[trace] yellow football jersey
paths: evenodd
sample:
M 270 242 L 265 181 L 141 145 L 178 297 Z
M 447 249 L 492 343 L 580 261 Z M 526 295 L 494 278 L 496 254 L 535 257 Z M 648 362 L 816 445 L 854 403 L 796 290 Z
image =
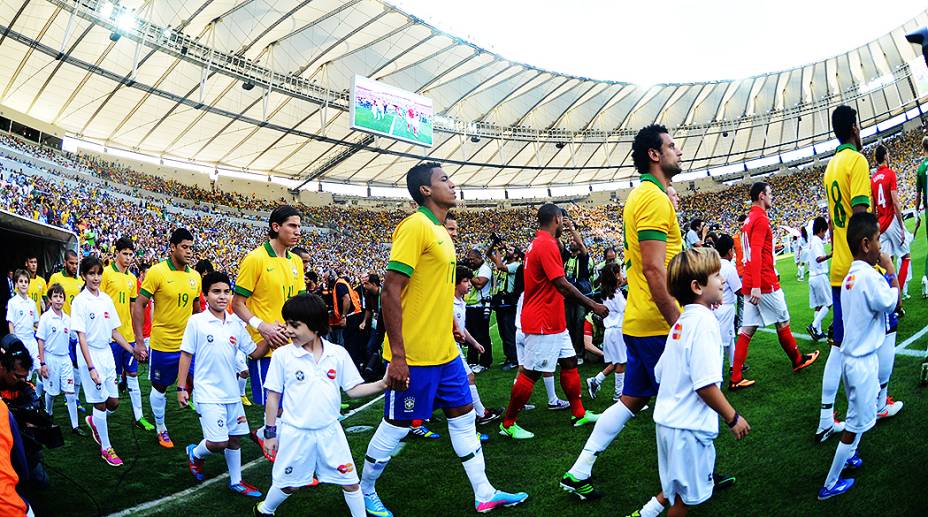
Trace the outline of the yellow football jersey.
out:
M 665 241 L 666 245 L 665 268 L 675 255 L 681 252 L 683 243 L 676 213 L 664 187 L 657 178 L 649 174 L 642 174 L 640 184 L 629 194 L 623 211 L 625 259 L 629 293 L 622 326 L 622 333 L 637 337 L 666 336 L 671 328 L 657 307 L 643 272 L 641 256 L 640 242 L 650 240 Z
M 282 312 L 283 304 L 291 297 L 306 291 L 303 264 L 299 256 L 288 252 L 282 257 L 277 255 L 268 241 L 245 256 L 240 265 L 234 288 L 235 295 L 246 298 L 245 304 L 254 315 L 268 323 L 279 322 L 283 323 Z M 249 332 L 255 342 L 264 340 L 257 331 L 248 326 Z
M 153 265 L 149 270 L 139 292 L 153 301 L 154 305 L 150 345 L 153 350 L 164 352 L 178 352 L 188 319 L 192 314 L 193 304 L 198 304 L 201 290 L 201 280 L 199 274 L 186 266 L 183 271 L 176 269 L 172 261 L 168 259 Z
M 112 299 L 121 323 L 119 330 L 120 334 L 131 344 L 135 341 L 135 337 L 131 317 L 131 306 L 137 297 L 138 289 L 137 277 L 129 271 L 121 272 L 114 261 L 110 266 L 104 268 L 100 289 Z
M 871 197 L 871 188 L 868 163 L 864 155 L 858 152 L 852 144 L 843 144 L 837 148 L 834 156 L 828 163 L 824 176 L 824 185 L 833 228 L 833 239 L 832 243 L 833 255 L 830 274 L 830 285 L 839 287 L 847 274 L 854 259 L 847 244 L 847 224 L 852 215 L 854 206 L 863 205 L 870 207 Z
M 43 310 L 42 303 L 43 305 L 43 298 L 47 289 L 47 285 L 45 279 L 38 275 L 31 279 L 29 285 L 27 292 L 27 296 L 36 304 L 37 314 L 41 314 Z
M 454 292 L 456 264 L 455 248 L 447 231 L 431 211 L 421 206 L 417 211 L 404 219 L 394 230 L 390 258 L 387 269 L 408 276 L 410 280 L 401 294 L 402 318 L 402 330 L 407 364 L 413 366 L 441 365 L 457 359 L 460 355 L 452 334 Z M 387 336 L 383 346 L 383 356 L 387 361 L 391 360 L 392 354 Z
M 48 287 L 56 283 L 62 286 L 65 291 L 65 301 L 62 309 L 64 313 L 70 315 L 71 304 L 75 296 L 79 294 L 85 282 L 79 276 L 70 276 L 64 271 L 55 273 L 51 276 L 45 289 L 45 296 L 48 297 Z

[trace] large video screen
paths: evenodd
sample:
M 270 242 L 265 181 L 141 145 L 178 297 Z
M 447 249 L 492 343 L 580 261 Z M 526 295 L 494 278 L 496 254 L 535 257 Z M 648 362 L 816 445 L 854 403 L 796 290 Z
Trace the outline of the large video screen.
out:
M 433 146 L 433 108 L 431 99 L 361 76 L 355 76 L 352 82 L 349 117 L 351 122 L 351 128 L 427 147 Z

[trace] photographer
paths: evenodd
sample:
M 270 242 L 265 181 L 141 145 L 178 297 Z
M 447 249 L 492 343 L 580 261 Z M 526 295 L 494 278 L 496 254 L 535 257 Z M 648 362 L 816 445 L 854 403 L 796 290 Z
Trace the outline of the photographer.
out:
M 511 247 L 490 250 L 490 257 L 495 266 L 493 274 L 491 291 L 492 295 L 492 308 L 496 312 L 498 333 L 502 342 L 505 360 L 501 370 L 508 371 L 517 368 L 518 364 L 515 340 L 515 320 L 518 297 L 515 287 L 517 273 L 521 264 L 521 253 Z
M 615 263 L 617 259 L 617 253 L 614 247 L 610 246 L 605 249 L 603 256 L 603 261 L 598 263 L 594 266 L 591 266 L 591 285 L 594 295 L 600 292 L 600 278 L 602 271 L 608 263 Z
M 695 247 L 702 247 L 708 233 L 709 229 L 700 218 L 695 218 L 691 221 L 689 230 L 686 233 L 684 241 L 685 247 L 687 249 Z
M 564 259 L 565 278 L 582 294 L 589 297 L 592 293 L 592 286 L 590 282 L 589 254 L 581 236 L 566 211 L 562 210 L 564 217 L 564 230 L 570 234 L 572 241 L 562 254 Z M 583 336 L 583 323 L 587 312 L 584 306 L 570 300 L 565 300 L 566 323 L 573 347 L 578 358 L 578 364 L 582 364 L 584 355 Z
M 471 280 L 472 287 L 465 297 L 466 307 L 466 329 L 478 343 L 491 343 L 489 331 L 491 288 L 492 269 L 478 249 L 471 249 L 468 254 L 464 264 L 476 272 Z M 474 347 L 469 347 L 467 355 L 467 361 L 472 367 L 473 374 L 479 373 L 492 366 L 492 346 L 487 346 L 484 353 L 479 353 Z M 498 241 L 494 234 L 490 246 L 491 249 Z
M 15 487 L 18 481 L 31 481 L 40 489 L 48 486 L 48 478 L 43 465 L 41 451 L 42 446 L 56 447 L 62 444 L 60 429 L 52 423 L 51 418 L 40 408 L 39 400 L 31 386 L 25 380 L 34 363 L 23 342 L 13 335 L 9 335 L 0 340 L 0 395 L 2 399 L 0 406 L 0 472 L 0 515 L 31 515 L 32 511 L 16 492 Z

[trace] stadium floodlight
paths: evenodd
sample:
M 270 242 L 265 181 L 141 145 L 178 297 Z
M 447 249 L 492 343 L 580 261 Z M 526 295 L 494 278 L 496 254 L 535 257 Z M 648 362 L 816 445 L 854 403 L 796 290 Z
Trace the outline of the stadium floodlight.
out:
M 121 38 L 121 34 L 119 32 L 115 31 L 110 34 L 109 38 L 112 42 L 116 42 Z
M 242 88 L 247 91 L 248 91 L 252 90 L 255 86 L 255 84 L 247 81 L 242 83 Z
M 475 136 L 471 136 L 470 141 L 474 143 L 478 143 L 481 140 L 479 136 L 473 135 Z
M 913 32 L 906 35 L 906 38 L 910 43 L 921 46 L 923 58 L 925 59 L 926 65 L 928 65 L 928 27 L 922 27 Z
M 105 18 L 109 18 L 113 14 L 115 7 L 112 2 L 107 1 L 102 4 L 100 11 L 100 15 Z

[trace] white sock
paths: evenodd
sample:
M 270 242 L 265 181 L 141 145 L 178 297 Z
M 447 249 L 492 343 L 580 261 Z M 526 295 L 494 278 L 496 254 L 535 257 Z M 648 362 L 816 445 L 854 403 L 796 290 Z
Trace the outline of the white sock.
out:
M 615 386 L 614 395 L 617 397 L 621 395 L 624 387 L 624 382 L 625 374 L 623 371 L 614 373 L 615 382 Z
M 814 319 L 812 325 L 815 330 L 819 333 L 823 332 L 821 326 L 822 322 L 829 311 L 829 306 L 822 306 L 819 310 L 815 312 Z
M 447 420 L 450 439 L 455 452 L 461 460 L 465 471 L 474 491 L 475 497 L 478 501 L 488 501 L 494 496 L 495 490 L 488 480 L 485 470 L 485 462 L 479 438 L 477 434 L 475 425 L 476 413 L 472 411 L 464 415 Z
M 240 390 L 240 396 L 244 397 L 245 395 L 247 380 L 246 378 L 238 377 L 238 382 Z
M 833 409 L 835 400 L 841 380 L 842 364 L 842 359 L 840 351 L 837 347 L 831 345 L 823 372 L 822 395 L 821 401 L 820 420 L 818 431 L 826 430 L 833 425 L 834 421 Z
M 896 332 L 886 334 L 883 343 L 877 350 L 878 364 L 878 381 L 881 388 L 878 396 L 877 407 L 878 411 L 882 410 L 886 405 L 888 390 L 888 384 L 893 370 L 895 354 Z
M 273 514 L 276 510 L 290 495 L 282 491 L 281 488 L 276 485 L 272 485 L 268 492 L 266 497 L 260 509 L 265 513 L 269 513 Z
M 854 440 L 851 445 L 851 455 L 849 456 L 853 457 L 857 452 L 862 435 L 862 433 L 857 433 Z
M 555 388 L 555 381 L 554 376 L 544 376 L 543 378 L 548 400 L 548 404 L 556 404 L 558 401 L 558 397 Z
M 41 375 L 37 374 L 36 375 L 35 388 L 34 390 L 38 398 L 41 400 L 44 394 L 44 383 Z
M 242 478 L 241 471 L 241 449 L 233 449 L 225 448 L 224 454 L 230 478 L 230 484 L 235 485 L 241 483 Z
M 361 490 L 364 495 L 376 494 L 376 481 L 380 477 L 391 458 L 391 454 L 398 444 L 407 434 L 410 429 L 395 426 L 382 420 L 370 441 L 366 451 L 364 465 L 360 482 Z
M 482 416 L 485 414 L 486 410 L 482 402 L 477 388 L 475 384 L 470 384 L 469 386 L 473 401 L 473 405 L 478 415 Z
M 162 432 L 166 429 L 165 422 L 166 399 L 164 394 L 153 388 L 150 390 L 150 404 L 155 421 L 157 432 Z
M 360 490 L 350 491 L 343 490 L 343 495 L 350 512 L 351 517 L 365 517 L 367 516 L 363 493 Z
M 568 473 L 576 478 L 582 480 L 588 479 L 591 475 L 592 469 L 598 455 L 609 446 L 616 436 L 620 433 L 624 426 L 634 415 L 621 401 L 615 403 L 599 416 L 598 420 L 580 455 Z
M 129 393 L 131 403 L 135 421 L 139 420 L 143 417 L 141 395 L 138 377 L 136 376 L 127 376 L 127 389 Z
M 54 397 L 46 391 L 44 396 L 45 402 L 45 410 L 51 417 L 53 414 Z
M 103 450 L 108 450 L 111 446 L 110 440 L 108 435 L 107 416 L 106 412 L 94 408 L 92 412 L 92 421 L 96 429 L 100 439 L 100 445 Z
M 664 510 L 664 506 L 660 503 L 656 497 L 652 497 L 639 511 L 640 517 L 657 517 Z
M 852 456 L 853 444 L 846 444 L 839 441 L 834 458 L 824 485 L 825 489 L 830 489 L 834 487 L 838 480 L 841 472 L 844 468 L 847 459 Z
M 75 394 L 78 394 L 80 392 L 81 384 L 81 379 L 79 374 L 80 372 L 78 368 L 73 368 L 73 374 L 75 390 Z
M 211 454 L 211 451 L 207 448 L 205 438 L 198 443 L 198 445 L 193 449 L 193 454 L 194 458 L 198 459 L 202 459 Z
M 65 393 L 66 404 L 68 411 L 71 423 L 72 428 L 77 428 L 79 424 L 77 418 L 77 395 L 74 393 Z
M 598 383 L 601 383 L 605 381 L 605 376 L 601 370 L 595 377 L 595 381 Z

